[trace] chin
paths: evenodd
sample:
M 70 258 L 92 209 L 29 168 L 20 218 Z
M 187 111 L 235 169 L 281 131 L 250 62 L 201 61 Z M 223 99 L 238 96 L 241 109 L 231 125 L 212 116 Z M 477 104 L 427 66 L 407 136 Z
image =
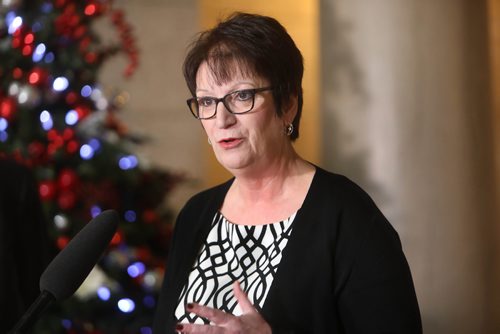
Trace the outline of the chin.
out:
M 232 156 L 228 156 L 226 155 L 222 156 L 216 155 L 216 157 L 219 163 L 226 169 L 231 172 L 233 170 L 243 169 L 249 165 L 249 163 L 248 159 L 240 158 L 242 157 Z

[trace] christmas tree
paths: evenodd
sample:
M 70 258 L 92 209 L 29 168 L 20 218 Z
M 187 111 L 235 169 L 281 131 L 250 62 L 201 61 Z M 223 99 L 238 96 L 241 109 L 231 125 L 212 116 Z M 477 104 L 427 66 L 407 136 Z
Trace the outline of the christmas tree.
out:
M 131 133 L 120 121 L 118 115 L 127 99 L 126 93 L 99 87 L 98 73 L 105 61 L 118 53 L 126 55 L 129 63 L 123 75 L 131 76 L 138 64 L 138 52 L 130 25 L 126 22 L 123 12 L 113 7 L 111 0 L 90 0 L 86 1 L 66 0 L 5 0 L 0 3 L 0 158 L 14 159 L 32 168 L 39 184 L 39 193 L 49 225 L 49 232 L 56 248 L 62 249 L 90 219 L 106 209 L 115 209 L 122 218 L 119 228 L 104 256 L 82 288 L 69 300 L 51 307 L 36 325 L 36 333 L 149 333 L 157 296 L 161 282 L 171 228 L 171 212 L 164 204 L 166 197 L 181 177 L 157 168 L 146 166 L 133 152 L 142 139 Z M 92 24 L 99 19 L 110 19 L 119 37 L 111 46 L 101 41 Z

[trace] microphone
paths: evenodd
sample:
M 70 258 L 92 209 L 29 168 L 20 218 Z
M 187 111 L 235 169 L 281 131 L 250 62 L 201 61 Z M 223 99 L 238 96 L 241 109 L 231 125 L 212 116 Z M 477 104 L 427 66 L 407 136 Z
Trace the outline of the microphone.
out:
M 118 214 L 112 210 L 106 210 L 93 219 L 77 233 L 77 234 L 57 256 L 50 263 L 40 277 L 40 294 L 30 307 L 21 318 L 9 334 L 15 334 L 24 333 L 36 321 L 38 317 L 47 307 L 54 300 L 59 301 L 63 300 L 71 296 L 83 282 L 104 252 L 116 231 L 119 219 Z

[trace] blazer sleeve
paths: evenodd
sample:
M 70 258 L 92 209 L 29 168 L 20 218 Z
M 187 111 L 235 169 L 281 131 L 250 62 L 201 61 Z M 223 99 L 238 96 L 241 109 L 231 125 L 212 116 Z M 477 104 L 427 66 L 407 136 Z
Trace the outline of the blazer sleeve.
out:
M 382 214 L 377 209 L 364 229 L 357 231 L 359 235 L 358 242 L 352 243 L 351 252 L 353 256 L 346 274 L 348 278 L 338 295 L 338 308 L 345 333 L 385 333 L 418 334 L 422 333 L 422 329 L 419 309 L 410 270 L 403 252 L 399 236 Z

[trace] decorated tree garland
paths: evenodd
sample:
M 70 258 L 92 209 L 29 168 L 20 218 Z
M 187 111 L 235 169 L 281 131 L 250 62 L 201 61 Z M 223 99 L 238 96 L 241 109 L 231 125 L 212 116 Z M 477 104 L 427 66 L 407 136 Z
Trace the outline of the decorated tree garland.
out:
M 74 0 L 32 1 L 10 0 L 0 4 L 0 158 L 14 159 L 32 168 L 39 184 L 39 193 L 49 224 L 48 228 L 56 249 L 62 249 L 85 223 L 105 209 L 115 209 L 121 214 L 122 221 L 107 253 L 75 296 L 62 304 L 52 307 L 37 324 L 37 333 L 150 333 L 150 325 L 163 272 L 163 266 L 171 231 L 171 212 L 164 204 L 166 196 L 183 177 L 155 168 L 147 167 L 133 152 L 138 140 L 119 119 L 118 114 L 128 97 L 126 93 L 106 90 L 98 84 L 97 75 L 104 62 L 119 52 L 126 54 L 128 61 L 124 74 L 127 78 L 133 74 L 139 63 L 138 52 L 131 26 L 127 23 L 123 11 L 113 8 L 111 0 L 78 1 Z M 111 45 L 105 45 L 91 26 L 96 19 L 108 17 L 118 32 L 119 40 Z

